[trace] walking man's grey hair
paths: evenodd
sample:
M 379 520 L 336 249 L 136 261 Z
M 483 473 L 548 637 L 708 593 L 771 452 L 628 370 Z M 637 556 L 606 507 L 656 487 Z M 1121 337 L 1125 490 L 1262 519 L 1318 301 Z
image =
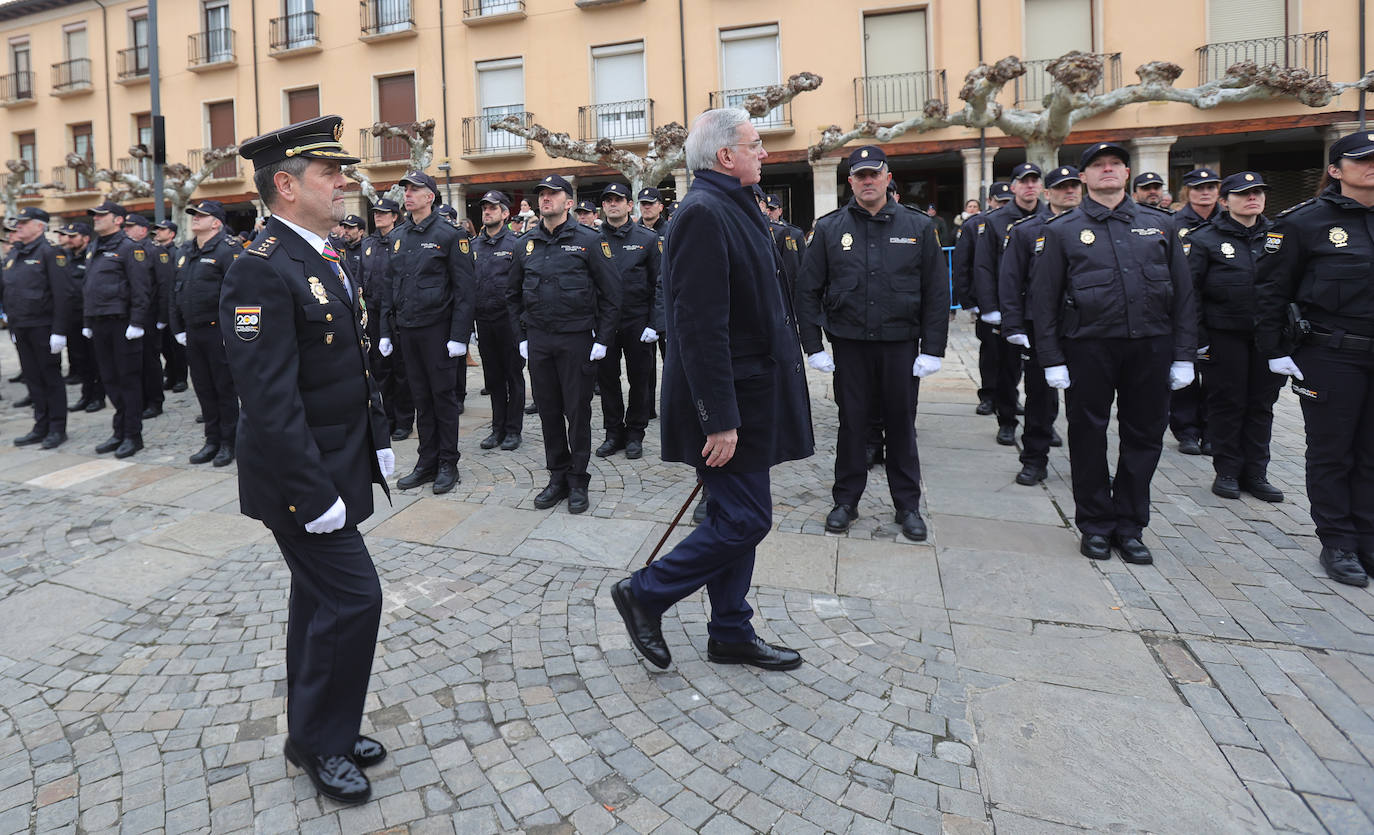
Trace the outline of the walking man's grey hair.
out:
M 741 108 L 721 108 L 704 111 L 693 123 L 685 144 L 685 161 L 689 170 L 715 169 L 718 164 L 717 152 L 736 143 L 740 126 L 751 121 L 748 112 Z

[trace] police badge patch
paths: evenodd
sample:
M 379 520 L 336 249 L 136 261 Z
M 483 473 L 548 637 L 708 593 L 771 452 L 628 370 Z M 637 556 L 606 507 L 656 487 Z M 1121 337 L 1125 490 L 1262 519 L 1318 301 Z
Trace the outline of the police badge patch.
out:
M 56 261 L 59 266 L 66 266 L 67 259 L 65 254 L 56 254 Z
M 1283 233 L 1269 232 L 1266 236 L 1264 247 L 1265 251 L 1269 253 L 1277 253 L 1280 249 L 1283 237 Z
M 146 256 L 146 252 L 141 249 L 135 249 L 133 254 L 136 261 L 141 262 L 145 260 Z
M 401 246 L 401 242 L 398 238 L 395 242 L 393 251 L 398 253 Z
M 177 262 L 177 268 L 183 267 L 186 261 L 186 256 L 182 255 Z
M 459 242 L 459 247 L 462 254 L 466 255 L 470 253 L 469 243 L 468 239 L 461 239 Z
M 166 253 L 159 253 L 159 259 L 161 263 L 169 263 L 169 255 Z
M 530 239 L 527 243 L 525 251 L 527 256 L 533 253 L 534 249 L 534 240 Z
M 235 334 L 243 341 L 253 341 L 260 334 L 261 318 L 261 306 L 237 306 L 235 310 Z
M 1095 235 L 1090 229 L 1084 229 L 1080 231 L 1079 240 L 1085 245 L 1092 245 L 1095 241 Z
M 609 259 L 613 257 L 611 249 L 609 243 L 606 241 L 601 241 L 601 248 L 605 257 Z

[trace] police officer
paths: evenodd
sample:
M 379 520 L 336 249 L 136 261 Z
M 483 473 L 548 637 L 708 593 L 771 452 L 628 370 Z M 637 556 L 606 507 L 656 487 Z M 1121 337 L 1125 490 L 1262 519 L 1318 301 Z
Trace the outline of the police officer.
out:
M 33 409 L 34 423 L 32 431 L 13 440 L 16 447 L 40 443 L 45 450 L 55 448 L 66 441 L 67 404 L 61 370 L 61 352 L 67 345 L 67 330 L 71 322 L 72 284 L 67 271 L 66 255 L 49 244 L 46 238 L 49 214 L 38 207 L 26 207 L 19 212 L 15 229 L 11 235 L 12 246 L 4 262 L 3 280 L 0 284 L 0 300 L 8 318 L 8 324 Z
M 620 183 L 610 183 L 603 190 L 600 199 L 605 218 L 600 235 L 609 245 L 621 284 L 621 298 L 618 327 L 600 340 L 607 348 L 607 355 L 597 363 L 605 439 L 595 452 L 598 457 L 606 457 L 623 448 L 628 459 L 641 459 L 645 431 L 653 410 L 656 374 L 655 349 L 663 324 L 660 270 L 661 255 L 660 240 L 654 232 L 631 221 L 630 190 Z M 622 355 L 629 384 L 628 408 L 622 394 L 620 372 Z
M 826 531 L 845 532 L 853 523 L 866 482 L 865 446 L 874 406 L 881 408 L 889 488 L 903 535 L 914 541 L 924 541 L 928 531 L 919 513 L 920 473 L 914 426 L 919 379 L 939 370 L 946 343 L 949 305 L 948 277 L 934 225 L 925 214 L 901 205 L 887 191 L 891 177 L 883 150 L 864 145 L 849 156 L 849 181 L 854 195 L 845 207 L 819 218 L 803 266 L 796 299 L 802 345 L 812 368 L 834 374 L 834 392 L 840 415 L 833 490 L 834 507 L 825 520 Z M 835 358 L 822 349 L 821 327 L 825 327 Z
M 434 178 L 416 169 L 401 179 L 411 223 L 396 231 L 388 266 L 390 296 L 383 300 L 380 351 L 384 357 L 391 353 L 393 333 L 406 358 L 408 378 L 415 403 L 419 437 L 418 459 L 412 472 L 398 481 L 397 486 L 406 490 L 432 481 L 435 495 L 450 492 L 459 481 L 458 462 L 459 403 L 456 391 L 458 377 L 465 372 L 465 359 L 474 317 L 474 269 L 470 243 L 465 235 L 431 210 L 439 195 Z
M 1374 203 L 1374 133 L 1358 132 L 1333 142 L 1320 195 L 1281 214 L 1266 237 L 1260 262 L 1255 340 L 1272 373 L 1289 376 L 1302 407 L 1306 428 L 1306 474 L 1311 513 L 1321 545 L 1320 563 L 1333 581 L 1364 587 L 1374 570 L 1374 235 L 1367 221 Z M 1287 340 L 1284 334 L 1284 320 L 1292 320 Z
M 1135 177 L 1133 181 L 1133 198 L 1137 203 L 1157 208 L 1162 208 L 1165 195 L 1165 183 L 1162 177 L 1156 172 L 1145 172 Z
M 751 187 L 761 212 L 766 219 L 785 281 L 786 294 L 788 299 L 794 298 L 802 261 L 805 249 L 805 237 L 800 230 L 787 224 L 772 219 L 767 196 L 757 183 Z
M 344 269 L 350 277 L 356 280 L 361 273 L 362 243 L 366 230 L 366 222 L 359 216 L 355 214 L 349 214 L 341 221 L 343 248 L 340 252 Z
M 951 258 L 952 282 L 956 300 L 961 307 L 971 312 L 975 326 L 975 333 L 980 343 L 979 354 L 979 381 L 977 415 L 988 415 L 994 412 L 993 394 L 997 375 L 996 359 L 999 348 L 991 326 L 980 319 L 973 284 L 974 256 L 977 242 L 988 230 L 986 220 L 987 214 L 1005 205 L 1012 196 L 1009 182 L 995 182 L 989 188 L 988 211 L 970 216 L 960 227 Z
M 569 216 L 574 197 L 573 187 L 560 175 L 548 175 L 535 187 L 541 223 L 522 238 L 508 276 L 507 297 L 514 331 L 520 336 L 519 351 L 528 362 L 542 429 L 550 482 L 534 499 L 536 509 L 551 508 L 566 498 L 571 513 L 582 513 L 588 509 L 591 401 L 597 361 L 606 357 L 607 345 L 619 321 L 621 282 L 613 262 L 611 246 L 596 233 Z
M 1078 208 L 1047 221 L 1030 291 L 1039 360 L 1049 386 L 1068 390 L 1066 398 L 1076 524 L 1082 533 L 1081 552 L 1092 559 L 1108 559 L 1114 547 L 1126 562 L 1145 564 L 1153 561 L 1140 536 L 1149 519 L 1149 486 L 1162 449 L 1162 437 L 1167 424 L 1166 392 L 1187 386 L 1194 376 L 1196 312 L 1183 241 L 1173 234 L 1172 216 L 1153 208 L 1138 205 L 1127 196 L 1129 154 L 1121 145 L 1107 142 L 1090 145 L 1082 154 L 1080 172 L 1088 193 Z M 1120 444 L 1114 479 L 1109 478 L 1106 431 L 1116 399 Z
M 123 225 L 125 233 L 136 244 L 135 259 L 142 257 L 150 267 L 153 280 L 151 289 L 153 304 L 147 321 L 140 323 L 144 329 L 142 368 L 142 378 L 144 408 L 142 417 L 145 421 L 159 416 L 163 413 L 164 393 L 164 376 L 160 358 L 161 336 L 168 323 L 171 286 L 174 279 L 175 268 L 169 253 L 157 245 L 150 235 L 151 224 L 142 214 L 132 213 L 127 216 Z
M 1001 328 L 1007 343 L 1020 349 L 1025 369 L 1025 420 L 1020 458 L 1022 468 L 1015 478 L 1016 483 L 1031 487 L 1047 478 L 1048 448 L 1063 445 L 1053 425 L 1058 415 L 1058 392 L 1048 386 L 1035 354 L 1033 342 L 1035 330 L 1033 316 L 1025 304 L 1036 247 L 1043 248 L 1044 220 L 1071 210 L 1081 203 L 1082 185 L 1078 169 L 1072 166 L 1061 166 L 1050 171 L 1044 178 L 1049 212 L 1030 215 L 1015 223 L 1008 235 L 999 269 L 998 295 L 1002 312 Z
M 574 211 L 577 221 L 583 225 L 596 230 L 599 226 L 597 214 L 596 205 L 592 200 L 582 200 L 577 202 Z
M 174 338 L 174 332 L 169 326 L 160 331 L 161 348 L 166 377 L 163 384 L 164 390 L 180 393 L 187 390 L 188 364 L 185 347 L 181 346 Z M 170 220 L 164 220 L 153 224 L 152 236 L 155 243 L 168 253 L 170 262 L 174 265 L 182 257 L 184 247 L 175 244 L 179 226 Z M 166 303 L 170 317 L 172 286 L 176 278 L 164 291 L 169 295 Z
M 1026 217 L 1044 211 L 1039 200 L 1043 185 L 1041 169 L 1033 163 L 1022 163 L 1013 168 L 1011 184 L 1013 199 L 1003 206 L 990 212 L 985 218 L 986 232 L 978 237 L 975 245 L 973 283 L 975 301 L 980 311 L 979 320 L 990 327 L 996 338 L 996 374 L 993 392 L 993 401 L 999 427 L 996 440 L 999 445 L 1014 446 L 1017 423 L 1018 385 L 1021 375 L 1020 347 L 1005 341 L 1001 327 L 1002 317 L 998 295 L 998 273 L 1006 237 L 1014 223 Z
M 1195 379 L 1190 385 L 1173 393 L 1170 402 L 1170 427 L 1179 444 L 1179 451 L 1188 455 L 1210 454 L 1212 448 L 1206 432 L 1206 397 L 1201 379 Z M 1221 177 L 1216 171 L 1204 167 L 1187 172 L 1182 178 L 1184 207 L 1174 214 L 1177 234 L 1186 239 L 1188 235 L 1214 220 L 1220 213 L 1218 202 Z
M 187 349 L 191 377 L 204 420 L 205 444 L 188 459 L 191 464 L 211 463 L 216 467 L 227 466 L 235 457 L 239 401 L 219 325 L 221 288 L 227 271 L 243 252 L 225 231 L 226 214 L 220 201 L 202 200 L 187 208 L 193 239 L 178 258 L 171 326 L 177 342 Z
M 59 242 L 65 251 L 67 268 L 72 290 L 71 318 L 68 327 L 68 355 L 71 372 L 80 380 L 81 394 L 77 402 L 68 406 L 69 411 L 97 412 L 105 407 L 105 391 L 100 379 L 91 341 L 81 333 L 84 314 L 84 283 L 87 266 L 87 252 L 92 234 L 90 223 L 76 222 L 67 225 L 59 234 Z
M 92 339 L 100 376 L 115 409 L 111 437 L 94 448 L 98 454 L 113 452 L 117 458 L 128 458 L 143 448 L 142 429 L 143 398 L 142 377 L 142 343 L 146 330 L 140 323 L 146 323 L 157 305 L 152 290 L 154 280 L 146 252 L 134 244 L 120 227 L 127 211 L 113 201 L 106 201 L 88 211 L 96 238 L 89 249 L 84 287 L 84 335 Z
M 659 189 L 652 187 L 645 187 L 640 190 L 636 198 L 640 212 L 640 224 L 653 231 L 661 238 L 665 236 L 669 223 L 669 218 L 664 206 Z
M 363 241 L 359 278 L 364 299 L 370 311 L 366 324 L 370 367 L 382 399 L 392 442 L 408 439 L 414 425 L 415 410 L 405 372 L 404 352 L 393 342 L 390 356 L 380 354 L 381 322 L 386 314 L 383 302 L 390 295 L 389 259 L 394 247 L 395 234 L 398 227 L 407 223 L 401 216 L 399 203 L 387 198 L 382 198 L 370 209 L 376 232 Z
M 480 201 L 483 227 L 473 243 L 477 287 L 476 326 L 482 358 L 482 369 L 491 404 L 492 419 L 491 433 L 478 444 L 484 449 L 516 450 L 521 444 L 525 390 L 524 365 L 505 299 L 512 260 L 521 244 L 517 236 L 506 225 L 511 199 L 501 191 L 485 192 Z

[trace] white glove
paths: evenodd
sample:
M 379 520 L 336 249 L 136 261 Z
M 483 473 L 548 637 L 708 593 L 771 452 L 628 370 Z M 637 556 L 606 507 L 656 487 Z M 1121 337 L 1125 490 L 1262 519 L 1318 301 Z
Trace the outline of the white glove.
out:
M 382 357 L 389 357 L 393 351 L 393 346 L 392 341 L 388 338 L 383 337 L 378 340 L 378 351 Z
M 470 335 L 469 344 L 478 344 L 478 335 L 476 331 L 473 331 Z
M 1271 373 L 1290 376 L 1300 380 L 1304 380 L 1304 376 L 1290 355 L 1268 360 L 1268 367 Z
M 830 355 L 826 351 L 822 350 L 807 357 L 807 362 L 810 367 L 821 372 L 830 373 L 835 371 L 835 365 Z
M 93 332 L 91 328 L 87 327 L 83 327 L 81 331 L 83 337 L 90 340 L 93 336 Z
M 1047 385 L 1056 389 L 1067 389 L 1071 384 L 1068 369 L 1066 365 L 1058 365 L 1045 368 L 1044 371 Z
M 942 359 L 931 355 L 919 354 L 913 365 L 913 375 L 919 378 L 923 378 L 939 371 L 942 366 Z
M 341 529 L 346 521 L 346 507 L 341 497 L 336 500 L 325 513 L 305 526 L 307 532 L 317 534 L 329 533 Z
M 658 333 L 651 327 L 645 327 L 639 338 L 642 343 L 653 343 L 657 341 L 658 337 Z
M 182 346 L 185 347 L 187 346 L 187 333 L 185 332 L 175 333 L 174 337 L 175 341 Z
M 1179 390 L 1191 384 L 1195 378 L 1194 364 L 1191 362 L 1182 361 L 1172 363 L 1169 371 L 1170 386 L 1172 390 Z
M 1024 334 L 1013 334 L 1006 337 L 1006 341 L 1011 344 L 1024 348 L 1029 349 L 1030 345 L 1028 336 Z
M 1000 311 L 992 311 L 987 313 L 982 313 L 979 317 L 983 322 L 992 325 L 1001 325 L 1001 316 Z
M 126 340 L 131 341 L 141 338 L 144 334 L 144 328 L 131 324 L 126 328 L 125 335 Z
M 599 342 L 594 342 L 590 352 L 589 360 L 593 361 L 597 361 L 604 358 L 607 352 L 607 347 Z
M 467 346 L 462 343 L 454 341 L 446 341 L 446 347 L 449 358 L 464 356 L 467 352 Z
M 59 354 L 67 345 L 67 339 L 64 335 L 51 334 L 49 342 L 50 353 L 55 354 Z
M 165 330 L 167 327 L 167 323 L 163 322 L 157 322 L 156 325 L 157 330 Z
M 384 479 L 389 479 L 394 472 L 395 461 L 394 452 L 390 447 L 376 450 L 376 454 L 379 466 Z
M 528 360 L 528 340 L 522 340 L 518 346 L 519 353 L 522 358 Z

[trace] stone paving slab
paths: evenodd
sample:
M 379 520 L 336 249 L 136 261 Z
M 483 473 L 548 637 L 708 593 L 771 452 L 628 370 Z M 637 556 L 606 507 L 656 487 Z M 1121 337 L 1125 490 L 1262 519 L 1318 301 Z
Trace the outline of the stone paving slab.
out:
M 464 503 L 447 502 L 435 497 L 426 497 L 422 495 L 403 508 L 392 514 L 382 523 L 371 529 L 371 533 L 381 537 L 401 539 L 428 544 L 435 544 L 461 522 L 479 511 L 481 506 Z
M 269 540 L 272 534 L 259 522 L 239 514 L 230 514 L 207 512 L 198 512 L 143 539 L 145 544 L 189 554 L 208 556 L 219 556 L 248 544 Z
M 9 596 L 0 601 L 0 621 L 6 624 L 5 630 L 0 630 L 0 656 L 15 659 L 25 659 L 38 652 L 48 650 L 62 639 L 76 633 L 102 617 L 121 608 L 118 601 L 57 584 L 45 584 Z
M 954 611 L 971 611 L 1036 620 L 1124 629 L 1127 624 L 1109 590 L 1089 561 L 1080 556 L 1039 555 L 954 548 L 946 548 L 940 553 L 941 582 L 948 608 Z
M 461 522 L 439 540 L 438 545 L 489 554 L 504 555 L 510 554 L 523 543 L 548 514 L 548 511 L 531 511 L 502 507 L 486 507 L 481 514 L 476 514 Z
M 102 556 L 85 560 L 54 578 L 54 582 L 93 594 L 110 597 L 126 603 L 135 603 L 203 567 L 211 558 L 209 554 L 194 555 L 134 542 Z
M 943 595 L 934 546 L 902 542 L 891 544 L 858 540 L 843 539 L 838 542 L 834 592 L 838 594 L 862 598 L 914 603 L 926 606 L 943 607 Z

